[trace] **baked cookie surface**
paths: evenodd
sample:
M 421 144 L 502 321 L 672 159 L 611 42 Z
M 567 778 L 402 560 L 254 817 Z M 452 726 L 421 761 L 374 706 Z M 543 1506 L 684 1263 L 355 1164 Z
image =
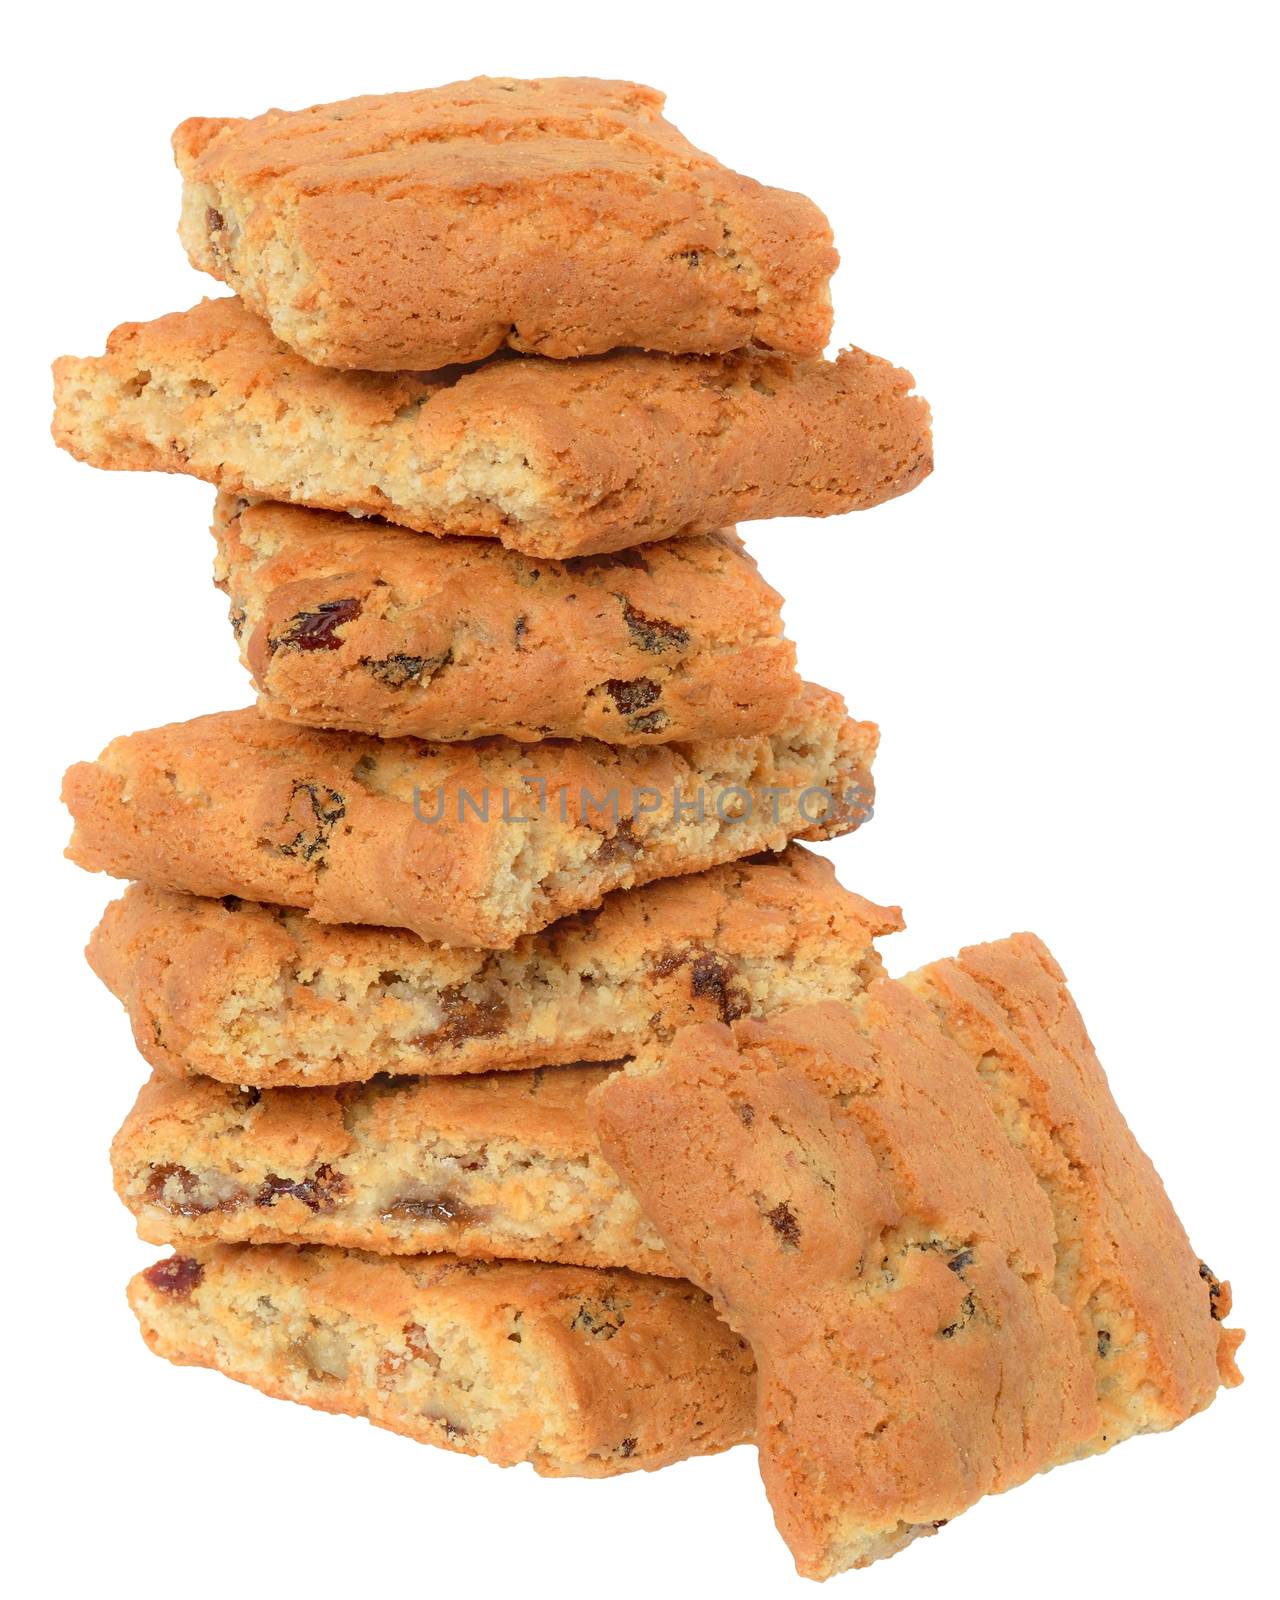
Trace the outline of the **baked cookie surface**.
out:
M 883 971 L 873 940 L 902 926 L 898 909 L 878 906 L 841 887 L 828 860 L 793 844 L 787 850 L 609 894 L 597 911 L 570 916 L 500 952 L 445 948 L 398 929 L 319 924 L 299 911 L 199 898 L 135 885 L 108 908 L 88 947 L 90 964 L 127 1010 L 139 1050 L 159 1073 L 204 1075 L 232 1085 L 337 1085 L 384 1075 L 447 1075 L 621 1057 L 668 1039 L 683 1024 L 773 1012 L 820 998 L 850 999 Z
M 1230 1291 L 1195 1254 L 1155 1168 L 1126 1125 L 1057 961 L 1033 934 L 962 949 L 957 957 L 930 964 L 902 980 L 932 1008 L 945 1032 L 973 1062 L 1006 1135 L 1031 1168 L 1052 1207 L 1057 1258 L 1055 1288 L 1075 1318 L 1082 1347 L 1092 1362 L 1101 1422 L 1090 1449 L 1102 1449 L 1135 1433 L 1168 1429 L 1209 1404 L 1220 1385 L 1240 1382 L 1233 1355 L 1244 1333 L 1224 1326 L 1231 1304 Z
M 607 892 L 785 846 L 789 838 L 823 839 L 853 830 L 869 815 L 876 727 L 849 719 L 840 696 L 808 684 L 782 730 L 753 738 L 624 748 L 587 741 L 438 743 L 374 738 L 286 726 L 248 708 L 118 738 L 99 759 L 70 769 L 63 792 L 76 824 L 68 855 L 85 868 L 206 896 L 232 895 L 304 908 L 317 920 L 409 928 L 427 940 L 498 949 L 568 913 L 599 904 Z
M 987 1495 L 1145 1428 L 1169 1426 L 1210 1402 L 1220 1382 L 1239 1381 L 1231 1354 L 1240 1336 L 1221 1329 L 1226 1287 L 1205 1279 L 1155 1175 L 1119 1116 L 1058 971 L 1039 942 L 1025 936 L 969 951 L 905 984 L 882 980 L 850 1004 L 806 1007 L 770 1020 L 694 1027 L 594 1093 L 603 1147 L 688 1276 L 708 1288 L 725 1318 L 752 1344 L 760 1370 L 760 1464 L 777 1522 L 802 1574 L 818 1578 L 892 1554 Z M 1048 1124 L 1025 1101 L 1037 1091 L 1047 1098 Z
M 316 1248 L 211 1246 L 165 1258 L 132 1279 L 128 1297 L 149 1347 L 176 1364 L 212 1367 L 271 1396 L 367 1420 L 416 1440 L 508 1465 L 527 1461 L 543 1475 L 603 1477 L 726 1449 L 750 1437 L 754 1372 L 748 1348 L 716 1318 L 705 1295 L 683 1281 L 587 1268 L 459 1260 L 446 1256 L 394 1259 Z
M 870 507 L 910 490 L 932 470 L 929 410 L 908 373 L 860 350 L 843 351 L 833 362 L 758 352 L 682 359 L 627 351 L 581 361 L 493 360 L 471 369 L 375 374 L 314 367 L 274 337 L 267 325 L 234 298 L 223 298 L 143 324 L 124 324 L 111 333 L 104 356 L 55 362 L 55 440 L 76 457 L 100 468 L 184 472 L 240 494 L 380 517 L 424 533 L 486 536 L 532 556 L 565 559 L 776 516 L 826 516 Z
M 297 351 L 318 365 L 379 370 L 434 367 L 479 359 L 504 346 L 561 359 L 626 346 L 671 352 L 715 352 L 755 345 L 806 354 L 822 350 L 832 328 L 828 280 L 838 263 L 827 221 L 811 200 L 740 177 L 694 147 L 662 116 L 663 95 L 636 84 L 585 78 L 475 79 L 434 89 L 360 98 L 246 119 L 192 117 L 176 130 L 172 144 L 184 182 L 180 235 L 193 265 L 231 285 Z
M 230 598 L 232 622 L 263 713 L 283 721 L 372 734 L 454 741 L 499 735 L 519 740 L 593 738 L 621 746 L 736 737 L 772 731 L 783 725 L 802 687 L 781 622 L 781 603 L 732 532 L 644 546 L 616 556 L 538 563 L 481 540 L 430 540 L 398 528 L 277 504 L 248 505 L 220 495 L 216 509 L 217 579 Z

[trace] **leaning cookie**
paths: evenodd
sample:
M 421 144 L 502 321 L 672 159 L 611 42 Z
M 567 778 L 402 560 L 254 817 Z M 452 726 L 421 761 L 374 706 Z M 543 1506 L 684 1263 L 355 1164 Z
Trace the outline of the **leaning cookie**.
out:
M 195 117 L 180 125 L 172 143 L 184 180 L 180 235 L 193 264 L 233 286 L 299 354 L 323 366 L 385 370 L 428 368 L 480 359 L 503 346 L 560 358 L 626 347 L 677 352 L 727 351 L 754 344 L 811 355 L 823 349 L 831 329 L 829 278 L 838 263 L 828 222 L 811 200 L 743 178 L 692 146 L 662 115 L 663 95 L 632 83 L 581 78 L 475 79 L 432 89 L 361 98 L 247 119 Z
M 793 647 L 782 632 L 781 603 L 732 531 L 641 547 L 623 554 L 560 562 L 532 562 L 487 540 L 438 540 L 340 515 L 269 503 L 252 505 L 220 495 L 216 509 L 217 579 L 228 595 L 241 653 L 267 716 L 314 727 L 450 741 L 500 735 L 527 742 L 552 737 L 597 739 L 621 746 L 735 737 L 773 731 L 783 725 L 802 688 Z
M 824 839 L 853 830 L 869 815 L 870 773 L 878 730 L 849 719 L 839 695 L 808 685 L 781 731 L 757 737 L 626 749 L 588 741 L 425 743 L 291 728 L 250 710 L 217 714 L 117 739 L 96 761 L 71 768 L 63 792 L 76 823 L 68 855 L 84 868 L 207 896 L 233 895 L 305 908 L 316 920 L 409 928 L 427 940 L 498 949 L 570 912 L 597 905 L 608 892 L 784 846 L 790 838 Z
M 687 1029 L 663 1052 L 608 1080 L 595 1095 L 603 1147 L 688 1276 L 708 1288 L 728 1321 L 751 1342 L 760 1368 L 759 1459 L 777 1522 L 802 1574 L 818 1578 L 892 1554 L 979 1499 L 1144 1429 L 1170 1426 L 1211 1402 L 1219 1384 L 1239 1381 L 1232 1356 L 1240 1335 L 1221 1328 L 1230 1293 L 1197 1262 L 1155 1174 L 1116 1110 L 1059 972 L 1038 941 L 1023 938 L 974 949 L 911 980 L 915 989 L 883 979 L 851 1004 L 806 1007 L 771 1021 Z
M 434 1076 L 622 1057 L 669 1038 L 682 1024 L 763 1014 L 823 998 L 850 999 L 883 970 L 872 940 L 901 927 L 901 915 L 841 888 L 827 860 L 793 844 L 786 851 L 610 894 L 598 910 L 566 918 L 500 952 L 444 948 L 397 929 L 319 924 L 298 911 L 188 896 L 135 885 L 109 907 L 88 948 L 89 963 L 127 1008 L 138 1048 L 158 1073 L 203 1075 L 234 1085 L 334 1085 L 367 1080 L 380 1073 Z
M 148 1242 L 186 1248 L 201 1243 L 320 1244 L 398 1255 L 437 1253 L 620 1268 L 677 1276 L 659 1239 L 599 1151 L 585 1097 L 609 1074 L 606 1068 L 577 1065 L 524 1072 L 418 1080 L 384 1079 L 329 1089 L 244 1089 L 206 1079 L 153 1079 L 145 1085 L 111 1147 L 116 1188 Z
M 451 1257 L 381 1258 L 324 1249 L 215 1245 L 164 1259 L 132 1279 L 128 1296 L 149 1347 L 176 1364 L 210 1367 L 275 1397 L 367 1420 L 413 1439 L 508 1465 L 528 1461 L 540 1475 L 603 1477 L 727 1449 L 751 1436 L 754 1374 L 749 1350 L 716 1318 L 705 1295 L 682 1281 L 588 1268 L 458 1260 Z
M 424 533 L 481 536 L 537 558 L 569 558 L 714 530 L 739 521 L 786 516 L 824 516 L 868 508 L 908 491 L 930 473 L 932 461 L 929 409 L 907 372 L 857 349 L 845 350 L 834 361 L 752 352 L 716 357 L 669 357 L 628 351 L 582 361 L 493 360 L 473 369 L 378 374 L 338 372 L 313 366 L 285 346 L 237 299 L 219 299 L 143 324 L 123 324 L 110 335 L 104 355 L 56 361 L 54 438 L 65 450 L 98 468 L 184 472 L 238 494 L 379 517 Z

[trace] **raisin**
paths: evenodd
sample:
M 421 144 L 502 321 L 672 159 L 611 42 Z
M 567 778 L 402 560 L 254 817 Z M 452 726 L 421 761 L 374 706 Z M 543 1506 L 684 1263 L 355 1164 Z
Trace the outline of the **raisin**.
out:
M 630 1458 L 633 1454 L 636 1448 L 638 1441 L 635 1437 L 629 1437 L 622 1440 L 619 1446 L 619 1454 L 624 1458 Z
M 633 826 L 630 819 L 624 817 L 613 834 L 603 840 L 592 858 L 593 864 L 600 865 L 608 865 L 621 861 L 634 861 L 640 853 L 643 846 L 635 839 Z
M 974 1258 L 972 1250 L 963 1250 L 949 1260 L 946 1264 L 950 1270 L 958 1274 L 962 1274 L 968 1266 L 972 1264 Z
M 312 1177 L 295 1181 L 269 1174 L 259 1190 L 254 1203 L 260 1207 L 271 1207 L 281 1195 L 291 1195 L 298 1199 L 313 1213 L 330 1212 L 336 1209 L 339 1202 L 350 1190 L 346 1179 L 327 1164 L 319 1165 Z
M 618 710 L 625 715 L 640 711 L 652 705 L 661 696 L 661 686 L 652 679 L 643 677 L 631 680 L 617 679 L 606 680 L 603 685 Z
M 448 1193 L 433 1197 L 401 1196 L 393 1200 L 383 1215 L 384 1220 L 429 1220 L 466 1226 L 478 1218 L 478 1212 Z
M 221 262 L 225 258 L 226 250 L 223 236 L 226 230 L 226 220 L 222 213 L 214 207 L 206 207 L 205 222 L 211 254 L 215 263 Z
M 304 651 L 341 649 L 343 641 L 337 635 L 337 629 L 359 616 L 362 608 L 359 598 L 349 598 L 321 603 L 315 610 L 300 612 L 289 619 L 286 632 L 268 639 L 268 652 L 273 655 L 277 649 L 293 649 Z
M 691 988 L 694 998 L 710 998 L 716 1002 L 721 1021 L 727 1024 L 746 1014 L 750 1008 L 749 998 L 744 987 L 737 979 L 732 967 L 726 962 L 711 954 L 703 954 L 694 961 L 691 973 Z
M 665 951 L 651 963 L 650 970 L 652 975 L 656 977 L 666 977 L 690 961 L 692 952 L 686 951 Z
M 298 856 L 308 863 L 325 851 L 330 840 L 333 828 L 345 815 L 345 796 L 327 786 L 313 781 L 296 780 L 292 788 L 290 802 L 281 825 L 282 833 L 290 827 L 297 829 L 292 837 L 277 843 L 276 848 L 279 854 L 290 857 Z
M 956 1322 L 941 1329 L 940 1334 L 941 1338 L 951 1339 L 971 1321 L 976 1309 L 973 1293 L 969 1292 L 964 1298 L 961 1308 L 961 1318 Z
M 436 673 L 452 663 L 453 656 L 451 649 L 429 658 L 399 653 L 382 658 L 361 657 L 359 665 L 384 687 L 395 690 L 414 684 L 429 683 Z
M 246 614 L 243 608 L 232 604 L 228 614 L 234 637 L 239 640 L 242 635 L 246 619 Z
M 786 1249 L 793 1249 L 798 1247 L 801 1235 L 799 1223 L 786 1201 L 780 1202 L 765 1214 L 766 1218 Z
M 1112 1335 L 1108 1330 L 1100 1329 L 1097 1332 L 1097 1353 L 1100 1358 L 1108 1357 Z
M 186 1167 L 174 1162 L 153 1167 L 145 1189 L 146 1202 L 173 1215 L 190 1218 L 202 1216 L 220 1208 L 216 1202 L 202 1201 L 195 1198 L 199 1186 L 195 1175 Z
M 200 1284 L 204 1274 L 203 1265 L 192 1257 L 174 1256 L 156 1263 L 144 1272 L 143 1277 L 150 1287 L 162 1293 L 179 1296 L 186 1296 Z
M 625 1317 L 617 1302 L 609 1296 L 593 1304 L 580 1303 L 578 1310 L 570 1324 L 570 1328 L 607 1340 L 615 1336 L 625 1324 Z
M 507 1002 L 494 996 L 468 997 L 460 986 L 451 986 L 441 991 L 439 1001 L 443 1015 L 441 1023 L 432 1033 L 419 1035 L 409 1041 L 412 1047 L 422 1049 L 439 1044 L 460 1044 L 469 1038 L 489 1038 L 500 1034 L 510 1022 L 510 1009 Z
M 238 912 L 242 909 L 244 902 L 240 897 L 233 895 L 222 896 L 220 902 L 226 911 L 233 912 Z
M 648 617 L 632 606 L 625 596 L 616 595 L 622 604 L 624 620 L 635 645 L 645 652 L 659 654 L 669 649 L 676 649 L 689 644 L 690 635 L 688 630 L 664 619 Z
M 522 614 L 515 618 L 513 630 L 515 651 L 520 651 L 523 647 L 523 641 L 527 632 L 527 617 Z
M 652 679 L 642 677 L 630 680 L 622 679 L 607 680 L 601 685 L 613 701 L 617 710 L 628 717 L 628 731 L 639 733 L 655 733 L 667 728 L 670 720 L 666 712 L 659 707 L 648 711 L 661 696 L 661 686 Z
M 1210 1315 L 1215 1320 L 1221 1320 L 1223 1312 L 1220 1303 L 1222 1288 L 1221 1282 L 1207 1265 L 1201 1261 L 1198 1268 L 1200 1276 L 1208 1285 Z

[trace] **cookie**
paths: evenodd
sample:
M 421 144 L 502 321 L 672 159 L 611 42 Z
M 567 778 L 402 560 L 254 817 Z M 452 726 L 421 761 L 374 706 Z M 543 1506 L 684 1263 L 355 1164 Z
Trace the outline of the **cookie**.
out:
M 461 1261 L 449 1256 L 393 1258 L 315 1248 L 211 1246 L 163 1259 L 131 1280 L 128 1297 L 150 1348 L 176 1364 L 212 1367 L 271 1396 L 368 1421 L 416 1440 L 507 1465 L 526 1461 L 545 1476 L 604 1477 L 727 1449 L 750 1436 L 754 1373 L 748 1349 L 716 1318 L 705 1295 L 682 1281 L 588 1268 L 506 1262 Z
M 184 180 L 180 236 L 193 265 L 232 285 L 300 355 L 322 366 L 384 370 L 433 367 L 482 358 L 503 346 L 561 359 L 626 346 L 672 352 L 721 352 L 753 344 L 804 354 L 821 351 L 831 332 L 830 276 L 838 263 L 828 223 L 811 200 L 740 177 L 695 148 L 662 115 L 664 96 L 636 84 L 581 78 L 523 80 L 479 78 L 434 89 L 360 98 L 249 119 L 194 117 L 177 128 L 172 144 Z
M 76 825 L 67 855 L 85 868 L 201 895 L 232 895 L 305 908 L 316 920 L 407 927 L 426 940 L 498 949 L 568 913 L 598 904 L 607 892 L 781 847 L 792 837 L 823 839 L 853 830 L 868 814 L 876 727 L 851 721 L 835 693 L 807 685 L 783 730 L 765 736 L 628 749 L 589 742 L 431 744 L 294 728 L 248 710 L 220 713 L 117 739 L 96 762 L 77 765 L 66 774 L 63 793 Z M 646 617 L 642 625 L 660 654 L 676 622 Z
M 682 1024 L 768 1012 L 823 998 L 850 999 L 883 970 L 872 940 L 902 926 L 898 909 L 879 907 L 840 887 L 827 860 L 794 845 L 783 851 L 608 895 L 598 911 L 571 916 L 499 953 L 441 948 L 402 930 L 320 924 L 296 911 L 186 896 L 135 885 L 109 907 L 88 948 L 89 963 L 127 1008 L 139 1050 L 159 1073 L 202 1074 L 232 1085 L 333 1085 L 367 1080 L 378 1074 L 443 1075 L 617 1058 L 668 1039 Z
M 402 1256 L 447 1251 L 461 1257 L 522 1259 L 677 1275 L 657 1236 L 599 1151 L 585 1099 L 609 1069 L 577 1065 L 523 1072 L 437 1079 L 384 1079 L 336 1088 L 246 1090 L 203 1078 L 176 1080 L 155 1077 L 144 1088 L 111 1147 L 116 1188 L 148 1242 L 186 1248 L 197 1243 L 320 1244 Z
M 872 507 L 914 487 L 932 468 L 929 408 L 912 390 L 912 375 L 859 350 L 846 350 L 834 361 L 761 353 L 679 358 L 628 352 L 573 362 L 510 359 L 432 373 L 345 373 L 312 366 L 276 339 L 265 323 L 235 299 L 224 297 L 150 323 L 118 326 L 101 358 L 64 357 L 55 364 L 54 438 L 65 450 L 99 468 L 186 472 L 233 493 L 381 517 L 423 533 L 480 535 L 537 558 L 563 558 L 612 551 L 673 536 L 708 533 L 735 522 L 781 516 L 823 516 Z
M 618 556 L 535 563 L 484 540 L 431 540 L 395 527 L 363 523 L 346 516 L 268 503 L 251 505 L 220 495 L 215 515 L 218 582 L 228 593 L 241 651 L 266 715 L 308 726 L 450 741 L 501 735 L 518 740 L 593 738 L 621 746 L 736 737 L 773 731 L 783 724 L 802 687 L 781 622 L 781 603 L 732 532 L 642 547 Z M 655 618 L 679 618 L 677 629 L 656 637 L 646 624 Z
M 1239 1338 L 1219 1325 L 1230 1294 L 1202 1272 L 1152 1170 L 1115 1108 L 1059 971 L 1039 942 L 1026 936 L 969 951 L 902 984 L 881 979 L 853 1003 L 804 1007 L 772 1020 L 688 1028 L 662 1053 L 607 1081 L 593 1096 L 604 1149 L 688 1275 L 709 1289 L 728 1322 L 752 1344 L 760 1369 L 760 1464 L 778 1525 L 803 1575 L 818 1578 L 892 1554 L 973 1504 L 1046 1468 L 1107 1447 L 1139 1429 L 1168 1426 L 1208 1404 L 1220 1383 L 1239 1381 L 1231 1355 Z

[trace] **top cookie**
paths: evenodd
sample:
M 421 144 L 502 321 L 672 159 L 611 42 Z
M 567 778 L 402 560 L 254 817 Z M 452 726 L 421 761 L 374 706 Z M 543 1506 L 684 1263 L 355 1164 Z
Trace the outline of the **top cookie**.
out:
M 528 80 L 478 78 L 436 89 L 358 98 L 291 113 L 271 111 L 252 119 L 192 118 L 177 128 L 172 142 L 185 181 L 180 236 L 193 264 L 232 285 L 288 345 L 321 366 L 383 370 L 430 368 L 480 359 L 504 345 L 560 359 L 626 346 L 675 353 L 724 352 L 753 344 L 802 355 L 820 352 L 832 328 L 828 281 L 838 262 L 828 223 L 812 201 L 739 176 L 695 148 L 662 115 L 663 95 L 636 84 L 580 78 Z

